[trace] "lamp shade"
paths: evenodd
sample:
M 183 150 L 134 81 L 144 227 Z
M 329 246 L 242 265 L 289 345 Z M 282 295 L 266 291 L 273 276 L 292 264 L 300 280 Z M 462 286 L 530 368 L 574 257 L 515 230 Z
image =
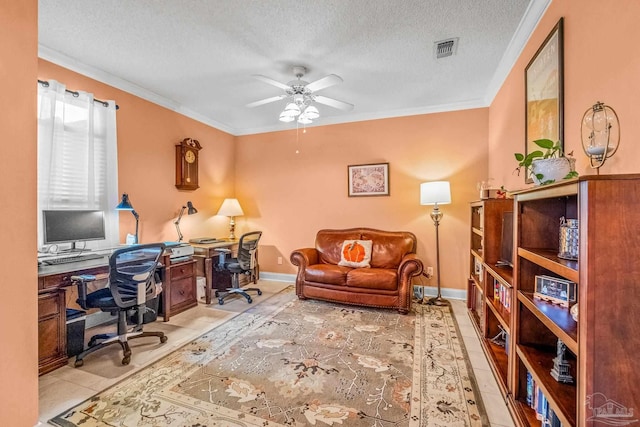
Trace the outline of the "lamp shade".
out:
M 121 202 L 117 205 L 115 209 L 118 210 L 123 210 L 130 211 L 134 210 L 133 206 L 131 204 L 127 193 L 123 193 L 122 196 Z
M 420 185 L 420 204 L 423 205 L 450 204 L 451 202 L 450 185 L 448 181 L 434 181 L 432 182 L 425 182 Z
M 288 103 L 285 107 L 285 108 L 282 114 L 293 117 L 298 116 L 301 112 L 299 106 L 294 103 Z
M 319 113 L 318 109 L 315 106 L 311 105 L 305 109 L 303 114 L 308 118 L 311 119 L 315 119 L 319 117 Z
M 237 199 L 233 198 L 226 198 L 223 202 L 217 214 L 219 215 L 231 217 L 245 215 Z
M 187 210 L 188 215 L 196 214 L 198 212 L 196 208 L 193 205 L 191 201 L 188 201 L 187 204 L 188 212 Z

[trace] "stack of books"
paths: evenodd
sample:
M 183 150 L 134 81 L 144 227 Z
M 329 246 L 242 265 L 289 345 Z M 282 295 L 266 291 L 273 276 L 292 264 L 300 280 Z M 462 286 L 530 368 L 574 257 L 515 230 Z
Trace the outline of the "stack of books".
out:
M 563 427 L 563 425 L 550 406 L 546 397 L 536 383 L 531 374 L 527 371 L 527 403 L 536 413 L 536 418 L 541 421 L 541 427 Z
M 511 289 L 495 279 L 493 279 L 494 285 L 494 300 L 499 303 L 508 311 L 510 311 L 511 293 Z

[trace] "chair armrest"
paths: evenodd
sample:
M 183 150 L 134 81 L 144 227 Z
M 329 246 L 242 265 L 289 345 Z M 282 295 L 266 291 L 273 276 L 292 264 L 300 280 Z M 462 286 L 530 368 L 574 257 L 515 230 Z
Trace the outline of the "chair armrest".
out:
M 95 275 L 79 275 L 77 276 L 71 276 L 71 282 L 76 284 L 78 292 L 78 297 L 76 302 L 84 309 L 87 310 L 88 308 L 86 304 L 87 292 L 87 283 L 97 280 Z
M 219 258 L 218 264 L 220 267 L 224 266 L 225 262 L 225 258 L 226 254 L 231 254 L 232 251 L 230 249 L 226 248 L 218 248 L 214 250 L 220 253 Z

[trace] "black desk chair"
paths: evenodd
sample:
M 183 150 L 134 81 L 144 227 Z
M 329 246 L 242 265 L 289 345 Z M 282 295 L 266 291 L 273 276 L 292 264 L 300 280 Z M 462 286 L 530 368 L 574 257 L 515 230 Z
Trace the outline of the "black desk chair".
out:
M 215 249 L 220 252 L 219 261 L 217 268 L 220 271 L 229 271 L 232 276 L 232 288 L 228 288 L 227 291 L 215 291 L 215 295 L 218 299 L 220 305 L 224 305 L 224 299 L 231 295 L 238 294 L 246 297 L 248 304 L 253 302 L 247 291 L 257 291 L 257 295 L 262 295 L 262 291 L 258 288 L 241 288 L 239 284 L 239 275 L 244 274 L 249 276 L 250 281 L 257 284 L 257 274 L 258 270 L 256 253 L 262 232 L 260 230 L 242 235 L 239 241 L 238 253 L 236 258 L 225 259 L 227 254 L 231 254 L 231 250 L 227 248 Z
M 146 306 L 146 301 L 156 296 L 156 288 L 154 276 L 159 260 L 166 246 L 162 242 L 153 244 L 137 245 L 116 250 L 111 256 L 109 262 L 110 269 L 108 286 L 87 294 L 87 282 L 94 281 L 96 276 L 85 275 L 71 277 L 72 281 L 76 283 L 78 288 L 78 298 L 77 303 L 84 309 L 98 308 L 105 312 L 109 312 L 118 316 L 117 334 L 101 334 L 93 336 L 88 343 L 88 348 L 76 356 L 75 367 L 82 367 L 84 357 L 100 349 L 115 343 L 119 343 L 123 351 L 122 365 L 128 365 L 131 358 L 131 351 L 128 343 L 129 339 L 151 336 L 159 337 L 161 343 L 165 343 L 167 339 L 163 332 L 142 332 L 145 312 L 149 310 Z M 128 318 L 134 326 L 128 329 Z

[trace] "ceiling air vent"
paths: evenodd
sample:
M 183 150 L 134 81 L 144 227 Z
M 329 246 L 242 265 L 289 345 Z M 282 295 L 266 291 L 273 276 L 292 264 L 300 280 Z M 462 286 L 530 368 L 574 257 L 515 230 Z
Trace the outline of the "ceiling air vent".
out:
M 436 59 L 452 56 L 456 53 L 458 44 L 458 37 L 449 39 L 438 41 L 434 43 L 434 47 L 435 55 Z

